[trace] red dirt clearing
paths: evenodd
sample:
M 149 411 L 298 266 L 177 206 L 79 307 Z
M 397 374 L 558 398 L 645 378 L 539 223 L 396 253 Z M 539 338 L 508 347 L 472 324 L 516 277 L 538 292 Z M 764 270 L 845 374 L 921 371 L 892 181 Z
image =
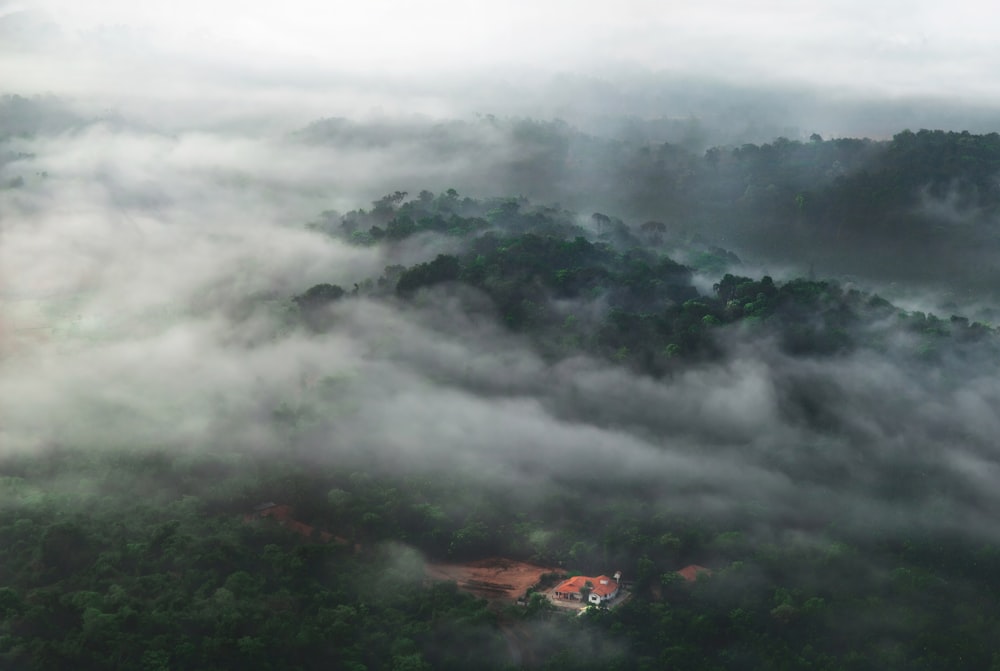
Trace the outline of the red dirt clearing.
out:
M 491 558 L 460 564 L 427 563 L 425 571 L 428 578 L 435 581 L 454 581 L 461 590 L 469 592 L 486 599 L 501 599 L 514 600 L 524 595 L 528 588 L 535 586 L 544 574 L 558 571 L 554 569 L 502 558 Z

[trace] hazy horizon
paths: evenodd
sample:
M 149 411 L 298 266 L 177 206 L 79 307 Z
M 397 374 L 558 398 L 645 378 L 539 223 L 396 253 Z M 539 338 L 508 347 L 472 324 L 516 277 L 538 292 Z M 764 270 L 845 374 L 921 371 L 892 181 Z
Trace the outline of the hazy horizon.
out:
M 315 118 L 425 115 L 435 119 L 466 118 L 476 113 L 565 119 L 580 126 L 615 117 L 703 119 L 710 123 L 771 124 L 765 131 L 882 138 L 910 126 L 982 131 L 997 119 L 1000 86 L 991 75 L 1000 63 L 981 9 L 973 4 L 827 2 L 805 5 L 790 2 L 744 3 L 720 0 L 696 4 L 637 1 L 580 5 L 569 2 L 478 4 L 451 2 L 334 4 L 303 0 L 282 3 L 104 2 L 85 5 L 57 0 L 8 0 L 0 5 L 0 58 L 5 70 L 4 93 L 61 95 L 93 110 L 108 110 L 167 128 L 191 128 L 201 124 L 256 121 L 290 129 Z

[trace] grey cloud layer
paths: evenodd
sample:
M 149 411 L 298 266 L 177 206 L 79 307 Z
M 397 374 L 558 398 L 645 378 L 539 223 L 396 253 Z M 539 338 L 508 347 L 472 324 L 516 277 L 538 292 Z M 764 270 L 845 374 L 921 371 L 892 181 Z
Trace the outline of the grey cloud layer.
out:
M 529 191 L 535 178 L 517 182 L 518 157 L 505 133 L 475 122 L 445 127 L 452 149 L 431 134 L 437 118 L 485 113 L 561 116 L 599 129 L 619 118 L 703 118 L 714 142 L 761 141 L 786 131 L 879 135 L 935 123 L 985 130 L 995 119 L 994 60 L 976 58 L 986 36 L 972 5 L 829 3 L 810 10 L 800 3 L 624 3 L 580 13 L 578 3 L 494 5 L 484 17 L 447 1 L 395 15 L 322 15 L 327 3 L 216 3 L 204 16 L 189 3 L 100 3 L 101 7 L 54 1 L 32 3 L 60 19 L 58 29 L 15 3 L 0 3 L 0 33 L 27 36 L 0 49 L 12 92 L 65 94 L 81 118 L 108 117 L 88 126 L 56 118 L 35 139 L 9 139 L 12 151 L 35 155 L 2 161 L 0 184 L 23 175 L 24 188 L 0 191 L 0 451 L 34 451 L 56 444 L 94 448 L 284 451 L 294 441 L 311 457 L 409 470 L 460 472 L 531 491 L 601 476 L 656 488 L 666 505 L 724 512 L 762 503 L 773 516 L 819 517 L 833 507 L 874 523 L 962 525 L 993 538 L 1000 529 L 987 513 L 996 497 L 989 485 L 1000 459 L 991 440 L 1000 426 L 996 363 L 985 359 L 956 366 L 946 375 L 864 353 L 842 359 L 791 361 L 768 342 L 731 350 L 728 359 L 655 382 L 585 358 L 546 364 L 527 343 L 499 329 L 486 308 L 471 316 L 452 297 L 430 296 L 415 307 L 348 302 L 336 307 L 333 333 L 316 336 L 296 328 L 288 298 L 319 282 L 351 283 L 377 276 L 386 263 L 412 263 L 443 243 L 431 239 L 392 255 L 340 245 L 301 226 L 323 208 L 351 209 L 393 190 L 458 188 L 483 197 Z M 337 114 L 383 126 L 367 143 L 308 143 L 282 135 L 317 117 Z M 960 109 L 942 100 L 981 97 L 982 109 Z M 206 32 L 192 23 L 194 14 L 219 28 Z M 896 499 L 886 493 L 894 479 L 905 486 Z M 298 419 L 275 423 L 280 408 Z
M 522 339 L 504 331 L 481 296 L 433 293 L 407 305 L 351 299 L 334 308 L 332 333 L 313 335 L 297 325 L 289 297 L 320 281 L 350 284 L 379 274 L 386 263 L 412 263 L 434 252 L 433 239 L 388 256 L 376 250 L 347 247 L 302 226 L 326 198 L 347 200 L 352 190 L 374 189 L 343 154 L 287 142 L 208 133 L 168 136 L 100 127 L 26 142 L 36 157 L 6 165 L 6 171 L 45 167 L 50 177 L 32 176 L 24 188 L 1 191 L 4 331 L 0 364 L 1 444 L 5 453 L 41 450 L 55 445 L 91 449 L 249 451 L 287 455 L 291 445 L 303 458 L 396 471 L 459 474 L 530 496 L 596 479 L 643 487 L 673 509 L 725 515 L 758 505 L 764 527 L 825 518 L 832 509 L 863 524 L 966 529 L 993 538 L 1000 529 L 987 511 L 997 502 L 990 480 L 1000 461 L 992 439 L 1000 425 L 1000 389 L 993 360 L 956 361 L 938 369 L 914 366 L 893 353 L 913 343 L 888 344 L 888 351 L 817 360 L 790 359 L 768 341 L 730 345 L 727 358 L 656 381 L 586 358 L 547 363 Z M 415 174 L 414 156 L 385 149 L 399 175 Z M 348 186 L 324 184 L 324 170 L 347 173 Z

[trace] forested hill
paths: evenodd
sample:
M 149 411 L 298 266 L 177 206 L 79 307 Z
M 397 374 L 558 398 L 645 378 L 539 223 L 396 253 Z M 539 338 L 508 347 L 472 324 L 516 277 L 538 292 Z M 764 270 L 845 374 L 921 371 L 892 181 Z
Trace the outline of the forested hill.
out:
M 593 135 L 564 122 L 485 115 L 472 120 L 434 121 L 416 118 L 408 121 L 321 119 L 289 135 L 287 149 L 337 153 L 360 165 L 375 164 L 384 175 L 365 179 L 387 191 L 405 185 L 436 184 L 441 191 L 452 185 L 465 194 L 520 194 L 540 203 L 559 203 L 578 212 L 609 211 L 633 221 L 659 221 L 673 228 L 698 232 L 732 250 L 763 262 L 788 265 L 828 276 L 855 275 L 864 279 L 915 284 L 952 293 L 960 302 L 974 296 L 994 294 L 1000 283 L 993 257 L 1000 249 L 996 222 L 1000 192 L 1000 135 L 938 130 L 901 131 L 889 139 L 843 138 L 777 139 L 761 144 L 711 146 L 694 130 L 684 131 L 680 123 L 628 123 Z M 61 133 L 84 135 L 96 126 L 136 131 L 142 127 L 113 115 L 87 117 L 70 112 L 65 100 L 7 95 L 0 99 L 0 166 L 10 163 L 2 188 L 18 187 L 33 177 L 27 164 L 38 157 L 24 150 L 32 139 Z M 47 175 L 47 165 L 34 168 Z
M 424 2 L 0 0 L 0 151 L 0 671 L 1000 671 L 1000 77 L 1000 55 L 988 3 L 782 2 L 623 2 Z
M 815 138 L 730 147 L 587 135 L 563 123 L 490 118 L 439 124 L 327 120 L 291 137 L 259 139 L 237 131 L 152 133 L 133 123 L 82 119 L 45 100 L 0 99 L 0 194 L 4 240 L 0 380 L 0 669 L 87 669 L 311 671 L 334 669 L 846 670 L 1000 668 L 1000 450 L 1000 336 L 994 318 L 997 136 L 920 130 L 883 141 Z M 624 575 L 629 597 L 613 609 L 559 610 L 539 594 L 488 603 L 441 569 L 531 562 L 551 583 L 563 575 Z M 677 571 L 694 565 L 710 569 L 689 583 Z
M 83 401 L 60 441 L 34 453 L 10 453 L 0 463 L 6 515 L 0 522 L 0 663 L 11 669 L 550 669 L 941 669 L 960 659 L 971 668 L 990 668 L 1000 624 L 994 461 L 997 331 L 987 324 L 900 310 L 876 295 L 826 279 L 744 277 L 738 257 L 664 221 L 632 225 L 601 211 L 581 216 L 517 198 L 478 200 L 450 192 L 390 193 L 364 210 L 324 214 L 310 225 L 313 245 L 341 239 L 390 263 L 379 275 L 304 287 L 297 295 L 258 294 L 213 319 L 232 322 L 191 368 L 166 378 L 189 391 L 156 407 L 101 395 Z M 578 618 L 533 595 L 525 605 L 488 603 L 428 576 L 426 562 L 468 562 L 492 557 L 533 561 L 560 574 L 624 571 L 632 596 L 613 610 L 593 608 Z M 153 439 L 129 429 L 122 408 L 167 428 Z M 689 585 L 676 571 L 691 563 L 712 571 Z M 275 500 L 288 515 L 272 520 L 253 512 Z M 174 428 L 194 423 L 209 427 L 187 443 Z M 166 335 L 167 353 L 185 348 L 177 327 Z M 247 369 L 246 392 L 230 382 Z
M 560 209 L 534 205 L 522 198 L 470 199 L 452 191 L 437 196 L 426 191 L 409 200 L 403 191 L 376 200 L 369 211 L 358 210 L 342 215 L 329 211 L 310 226 L 358 245 L 451 250 L 410 266 L 390 265 L 379 278 L 359 278 L 349 296 L 414 300 L 423 289 L 469 287 L 486 296 L 498 320 L 511 330 L 529 335 L 541 351 L 554 360 L 585 353 L 630 366 L 634 371 L 660 376 L 687 362 L 721 358 L 723 346 L 775 337 L 787 354 L 833 356 L 867 348 L 929 364 L 946 355 L 990 356 L 998 344 L 995 328 L 960 315 L 938 315 L 900 310 L 878 296 L 835 281 L 801 277 L 776 282 L 771 276 L 745 277 L 737 272 L 743 267 L 734 253 L 708 244 L 687 229 L 651 220 L 634 227 L 601 212 L 582 217 Z M 343 287 L 321 283 L 295 298 L 307 322 L 319 330 L 331 326 L 327 305 L 349 295 Z
M 453 122 L 437 125 L 367 125 L 341 120 L 318 121 L 296 136 L 300 142 L 322 146 L 383 148 L 400 141 L 447 166 L 469 155 L 481 157 L 471 178 L 459 170 L 451 177 L 460 190 L 522 194 L 541 202 L 559 202 L 580 211 L 607 210 L 641 221 L 652 220 L 702 233 L 759 259 L 815 268 L 825 274 L 852 274 L 881 280 L 928 284 L 960 294 L 992 292 L 998 284 L 993 256 L 1000 249 L 996 221 L 1000 192 L 1000 135 L 934 130 L 902 131 L 889 140 L 843 138 L 825 139 L 815 134 L 807 141 L 779 138 L 768 143 L 704 148 L 685 142 L 658 142 L 642 135 L 590 136 L 565 123 L 487 117 L 474 122 Z

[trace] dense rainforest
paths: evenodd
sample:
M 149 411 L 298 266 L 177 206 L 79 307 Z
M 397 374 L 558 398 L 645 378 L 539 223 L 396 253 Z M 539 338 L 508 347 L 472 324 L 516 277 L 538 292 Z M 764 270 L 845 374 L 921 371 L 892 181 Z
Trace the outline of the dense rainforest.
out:
M 49 290 L 38 302 L 57 326 L 24 328 L 19 349 L 2 349 L 1 371 L 17 383 L 0 458 L 0 667 L 7 669 L 394 669 L 1000 669 L 1000 539 L 995 481 L 1000 333 L 994 324 L 1000 136 L 938 131 L 901 132 L 888 141 L 813 138 L 728 147 L 647 141 L 638 134 L 599 138 L 558 123 L 485 117 L 472 122 L 386 127 L 327 118 L 291 135 L 291 145 L 385 147 L 404 142 L 433 158 L 482 155 L 486 186 L 389 192 L 361 208 L 317 211 L 244 252 L 245 222 L 202 236 L 203 220 L 171 238 L 131 215 L 112 239 L 136 259 L 175 254 L 167 270 L 146 276 L 140 266 L 85 268 L 90 293 Z M 615 607 L 566 612 L 538 594 L 490 602 L 427 573 L 427 565 L 499 558 L 535 563 L 557 576 L 623 573 L 630 597 Z M 9 96 L 2 144 L 3 194 L 31 214 L 68 184 L 49 145 L 31 143 L 57 127 L 64 143 L 94 130 L 56 106 Z M 168 214 L 173 194 L 143 174 L 114 205 Z M 905 306 L 890 294 L 908 283 L 945 292 L 945 300 Z M 248 200 L 244 174 L 215 178 Z M 710 570 L 690 582 L 676 572 L 692 563 Z M 270 504 L 292 512 L 282 520 L 258 514 Z M 111 139 L 138 131 L 112 118 Z M 74 243 L 88 251 L 102 238 L 88 234 Z M 102 164 L 97 182 L 124 179 Z M 199 183 L 191 198 L 214 199 Z M 59 381 L 50 397 L 39 380 Z
M 472 174 L 503 186 L 507 192 L 567 205 L 579 211 L 605 210 L 640 221 L 659 221 L 671 231 L 700 234 L 753 255 L 758 261 L 802 266 L 837 275 L 854 274 L 887 282 L 932 283 L 964 296 L 971 290 L 992 295 L 997 279 L 991 258 L 998 246 L 995 220 L 1000 194 L 996 177 L 1000 162 L 1000 135 L 935 130 L 903 131 L 887 140 L 812 137 L 804 142 L 781 137 L 767 143 L 706 147 L 703 140 L 680 131 L 673 142 L 657 142 L 645 123 L 634 121 L 611 136 L 593 136 L 562 122 L 484 117 L 475 122 L 453 122 L 431 126 L 368 126 L 341 119 L 319 120 L 294 136 L 302 142 L 334 147 L 361 145 L 381 148 L 396 142 L 409 143 L 446 164 L 470 153 L 484 157 Z M 493 190 L 457 174 L 453 179 L 481 192 Z
M 344 153 L 375 177 L 366 177 L 365 188 L 386 194 L 407 184 L 486 196 L 515 195 L 585 213 L 605 211 L 636 223 L 661 222 L 671 233 L 700 236 L 764 264 L 794 268 L 803 276 L 811 266 L 818 274 L 936 287 L 961 300 L 995 293 L 998 278 L 992 259 L 999 245 L 995 223 L 1000 194 L 1000 135 L 926 129 L 901 131 L 889 139 L 811 137 L 803 140 L 779 137 L 768 142 L 716 146 L 698 121 L 622 119 L 606 132 L 584 131 L 564 121 L 482 115 L 472 120 L 437 121 L 416 117 L 407 121 L 322 118 L 290 134 L 281 149 L 292 160 L 310 161 L 317 155 Z M 115 114 L 82 115 L 57 98 L 7 95 L 0 98 L 0 167 L 8 165 L 0 188 L 18 188 L 50 173 L 47 169 L 31 171 L 39 149 L 31 140 L 62 133 L 86 136 L 95 126 L 127 134 L 149 130 Z M 147 205 L 170 197 L 146 185 L 124 199 Z M 251 176 L 237 168 L 224 180 L 247 183 Z M 308 177 L 312 190 L 329 181 L 321 174 Z M 270 193 L 277 188 L 273 176 L 261 186 Z

